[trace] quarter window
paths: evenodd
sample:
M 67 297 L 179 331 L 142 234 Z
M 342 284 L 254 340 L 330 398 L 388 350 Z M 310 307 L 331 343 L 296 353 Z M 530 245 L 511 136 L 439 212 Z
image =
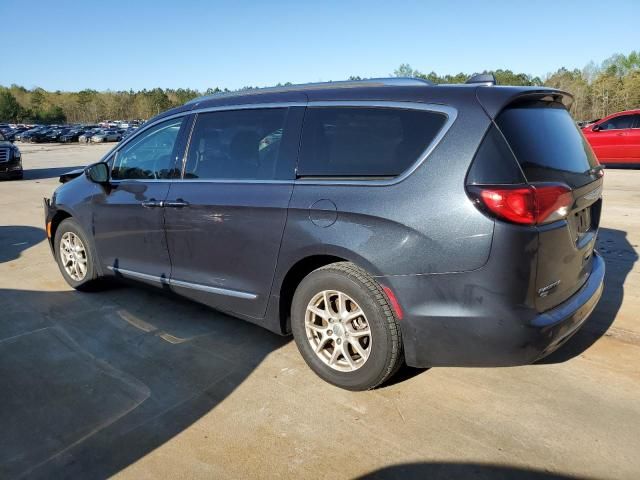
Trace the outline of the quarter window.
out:
M 176 176 L 177 172 L 174 167 L 175 151 L 178 136 L 183 119 L 181 118 L 164 122 L 152 127 L 134 139 L 117 152 L 112 171 L 112 179 L 118 180 L 131 179 L 168 179 Z
M 279 159 L 285 134 L 286 108 L 266 108 L 202 113 L 198 115 L 191 138 L 184 178 L 191 179 L 220 179 L 263 180 L 291 178 L 292 172 L 284 172 L 283 163 Z
M 386 108 L 354 107 L 310 107 L 305 115 L 298 171 L 298 176 L 365 177 L 390 177 L 399 175 L 416 162 L 444 125 L 446 118 L 444 114 L 421 110 Z

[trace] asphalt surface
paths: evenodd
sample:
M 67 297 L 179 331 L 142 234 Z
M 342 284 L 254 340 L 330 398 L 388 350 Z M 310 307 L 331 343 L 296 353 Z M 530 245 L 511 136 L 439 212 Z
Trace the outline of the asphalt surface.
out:
M 305 365 L 292 341 L 164 292 L 124 284 L 97 293 L 77 293 L 66 286 L 51 256 L 43 228 L 42 197 L 51 195 L 60 173 L 95 161 L 112 145 L 21 145 L 26 169 L 24 181 L 0 182 L 0 478 L 173 478 L 533 478 L 640 478 L 640 268 L 637 263 L 640 239 L 640 171 L 606 171 L 605 202 L 599 247 L 608 264 L 604 297 L 586 326 L 558 352 L 539 364 L 516 368 L 403 370 L 395 382 L 372 392 L 350 393 L 321 382 Z

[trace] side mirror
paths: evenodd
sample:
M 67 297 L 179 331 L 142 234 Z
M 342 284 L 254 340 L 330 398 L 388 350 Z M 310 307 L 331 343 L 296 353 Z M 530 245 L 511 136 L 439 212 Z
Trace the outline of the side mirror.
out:
M 109 169 L 106 163 L 96 163 L 86 168 L 85 173 L 89 179 L 93 182 L 101 184 L 107 184 L 109 181 Z
M 601 130 L 601 129 L 600 125 L 595 125 L 592 127 L 592 131 L 596 132 Z

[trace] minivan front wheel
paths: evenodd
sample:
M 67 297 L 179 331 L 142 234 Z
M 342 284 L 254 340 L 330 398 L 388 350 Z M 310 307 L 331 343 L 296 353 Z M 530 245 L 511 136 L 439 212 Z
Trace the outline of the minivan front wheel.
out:
M 394 313 L 382 288 L 368 273 L 350 262 L 341 262 L 328 265 L 312 272 L 298 286 L 293 299 L 291 314 L 292 329 L 297 346 L 308 365 L 322 378 L 332 384 L 351 390 L 366 390 L 378 386 L 394 374 L 403 361 L 401 335 Z
M 70 286 L 76 289 L 83 290 L 95 285 L 98 278 L 94 263 L 94 257 L 87 239 L 76 221 L 71 218 L 68 218 L 61 222 L 56 231 L 54 241 L 54 246 L 56 258 L 59 268 L 65 279 Z

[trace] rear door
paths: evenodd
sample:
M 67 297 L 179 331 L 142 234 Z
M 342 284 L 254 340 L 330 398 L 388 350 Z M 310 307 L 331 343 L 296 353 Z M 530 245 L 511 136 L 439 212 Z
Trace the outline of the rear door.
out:
M 304 113 L 304 107 L 278 107 L 206 112 L 197 114 L 185 160 L 183 178 L 172 183 L 165 207 L 166 233 L 172 265 L 171 286 L 181 294 L 221 310 L 257 319 L 264 315 L 272 284 L 292 191 L 302 117 Z
M 538 248 L 536 286 L 537 293 L 536 306 L 541 312 L 550 309 L 573 295 L 584 283 L 590 274 L 597 231 L 600 219 L 602 182 L 601 171 L 593 152 L 563 105 L 549 102 L 532 102 L 507 108 L 497 117 L 496 122 L 512 149 L 528 182 L 532 184 L 556 183 L 568 186 L 572 191 L 574 201 L 566 219 L 539 226 L 539 244 Z

